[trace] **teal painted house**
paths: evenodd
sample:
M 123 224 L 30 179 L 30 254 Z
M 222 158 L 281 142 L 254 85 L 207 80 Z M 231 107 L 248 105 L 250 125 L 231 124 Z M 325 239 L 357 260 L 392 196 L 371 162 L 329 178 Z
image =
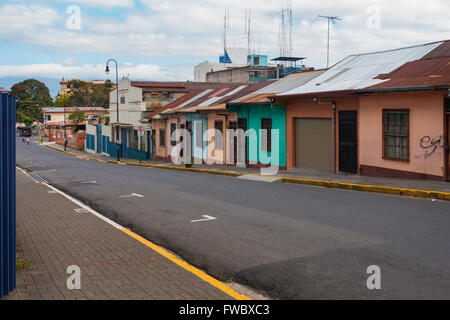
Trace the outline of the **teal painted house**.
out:
M 228 104 L 228 110 L 237 113 L 238 123 L 238 128 L 243 129 L 253 129 L 255 134 L 250 134 L 247 138 L 247 144 L 246 159 L 250 165 L 254 164 L 258 166 L 270 164 L 286 169 L 286 114 L 284 106 L 277 106 L 273 105 L 269 102 L 252 102 L 250 103 L 232 103 Z M 264 137 L 261 133 L 261 129 L 272 130 L 266 137 L 268 142 L 264 142 Z
M 326 70 L 299 72 L 282 79 L 275 81 L 271 84 L 251 94 L 230 102 L 226 105 L 228 110 L 237 113 L 238 123 L 238 128 L 247 130 L 251 129 L 251 133 L 247 136 L 247 142 L 246 159 L 250 165 L 255 164 L 259 166 L 271 164 L 273 166 L 278 166 L 283 169 L 286 168 L 286 110 L 284 105 L 272 103 L 270 97 L 296 88 L 310 81 Z M 263 136 L 261 130 L 266 129 L 270 134 Z

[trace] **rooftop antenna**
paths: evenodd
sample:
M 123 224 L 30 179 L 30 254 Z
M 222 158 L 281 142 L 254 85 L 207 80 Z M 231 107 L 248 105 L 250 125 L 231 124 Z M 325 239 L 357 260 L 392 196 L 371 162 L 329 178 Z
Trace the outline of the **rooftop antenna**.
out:
M 229 7 L 227 7 L 225 8 L 224 23 L 224 32 L 223 36 L 224 46 L 224 52 L 226 52 L 227 46 L 227 32 L 229 28 Z
M 330 23 L 331 21 L 334 25 L 336 22 L 334 21 L 338 20 L 342 20 L 342 19 L 336 16 L 325 16 L 319 15 L 318 18 L 327 19 L 328 23 L 328 31 L 327 50 L 327 68 L 329 68 L 329 59 L 330 53 L 329 55 L 330 49 Z
M 292 0 L 287 0 L 287 9 L 281 9 L 281 17 L 279 33 L 279 39 L 280 57 L 288 57 L 292 56 L 293 47 L 292 34 L 293 19 L 292 10 Z M 289 40 L 287 34 L 289 31 Z
M 289 57 L 291 57 L 293 53 L 293 42 L 292 33 L 293 21 L 292 16 L 293 18 L 292 5 L 292 0 L 288 0 L 289 21 Z
M 248 9 L 248 20 L 247 33 L 248 51 L 248 55 L 252 54 L 251 53 L 251 20 L 251 9 Z

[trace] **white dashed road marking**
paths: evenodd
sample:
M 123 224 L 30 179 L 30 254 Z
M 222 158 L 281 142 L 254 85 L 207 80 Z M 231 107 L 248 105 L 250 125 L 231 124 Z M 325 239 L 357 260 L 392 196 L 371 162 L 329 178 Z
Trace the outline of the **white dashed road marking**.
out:
M 201 222 L 213 220 L 217 220 L 217 218 L 211 216 L 205 215 L 201 216 L 205 218 L 203 219 L 195 220 L 191 220 L 192 223 Z

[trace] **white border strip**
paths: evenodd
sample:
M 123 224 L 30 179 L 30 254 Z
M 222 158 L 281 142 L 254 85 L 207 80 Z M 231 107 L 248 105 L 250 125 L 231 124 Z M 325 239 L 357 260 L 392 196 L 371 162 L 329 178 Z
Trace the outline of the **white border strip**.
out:
M 78 200 L 65 193 L 46 183 L 42 183 L 45 185 L 68 199 L 82 208 L 86 210 L 97 217 L 111 225 L 115 228 L 121 230 L 125 228 L 108 218 L 102 215 L 96 211 L 89 207 L 84 204 Z
M 41 182 L 40 184 L 46 185 L 49 188 L 63 196 L 80 207 L 86 210 L 90 213 L 94 215 L 112 226 L 115 228 L 120 230 L 125 229 L 124 227 L 120 225 L 108 218 L 102 215 L 96 211 L 82 203 L 82 202 L 74 198 L 60 190 L 52 186 L 47 183 Z M 25 174 L 31 177 L 29 173 L 23 169 L 19 167 L 15 167 Z

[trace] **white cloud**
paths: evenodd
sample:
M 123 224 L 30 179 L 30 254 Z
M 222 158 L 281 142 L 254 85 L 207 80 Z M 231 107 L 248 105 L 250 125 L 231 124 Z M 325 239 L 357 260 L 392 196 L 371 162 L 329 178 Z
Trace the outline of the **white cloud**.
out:
M 75 4 L 92 6 L 93 7 L 99 7 L 106 8 L 121 7 L 130 8 L 134 7 L 134 0 L 68 0 L 66 1 L 71 2 Z
M 105 64 L 74 64 L 70 65 L 62 63 L 52 63 L 48 64 L 11 65 L 3 65 L 0 69 L 0 78 L 21 76 L 26 77 L 32 77 L 36 76 L 48 78 L 60 78 L 64 77 L 69 78 L 94 79 L 103 79 L 110 78 L 115 81 L 111 75 L 106 75 L 105 70 Z M 119 64 L 119 75 L 120 77 L 129 75 L 132 79 L 151 79 L 170 78 L 171 76 L 170 72 L 161 68 L 160 66 L 143 64 L 124 64 L 123 66 Z
M 107 56 L 148 58 L 148 64 L 122 67 L 143 78 L 174 79 L 184 79 L 192 73 L 192 66 L 185 61 L 203 61 L 209 57 L 217 57 L 222 49 L 223 18 L 225 6 L 229 2 L 230 12 L 230 26 L 228 42 L 229 46 L 246 47 L 244 31 L 244 8 L 252 8 L 253 49 L 273 56 L 278 54 L 278 36 L 280 11 L 286 0 L 261 1 L 257 0 L 229 0 L 225 2 L 217 0 L 137 0 L 144 5 L 144 9 L 134 7 L 135 0 L 72 0 L 68 2 L 103 7 L 121 7 L 125 9 L 122 17 L 89 15 L 82 10 L 82 31 L 67 30 L 63 25 L 67 16 L 64 11 L 58 13 L 51 7 L 28 5 L 0 5 L 0 39 L 17 43 L 38 46 L 47 50 L 74 56 L 81 54 L 85 57 L 93 53 Z M 389 49 L 447 39 L 450 33 L 449 2 L 445 0 L 428 0 L 426 4 L 418 0 L 403 1 L 399 0 L 340 0 L 303 0 L 293 1 L 294 19 L 293 34 L 294 54 L 308 57 L 306 64 L 322 68 L 326 62 L 326 42 L 327 26 L 325 21 L 314 21 L 318 14 L 339 16 L 344 19 L 331 27 L 331 62 L 335 63 L 349 54 L 378 50 Z M 55 74 L 78 72 L 88 75 L 95 63 L 87 67 L 67 60 L 46 66 Z M 381 30 L 367 29 L 367 8 L 374 4 L 380 7 Z M 30 69 L 20 68 L 21 72 L 49 72 L 40 65 L 32 65 Z M 179 67 L 157 67 L 152 65 L 162 61 L 167 65 L 171 58 Z M 0 74 L 6 73 L 2 66 Z M 10 67 L 9 72 L 16 72 Z M 47 5 L 53 1 L 47 0 Z

